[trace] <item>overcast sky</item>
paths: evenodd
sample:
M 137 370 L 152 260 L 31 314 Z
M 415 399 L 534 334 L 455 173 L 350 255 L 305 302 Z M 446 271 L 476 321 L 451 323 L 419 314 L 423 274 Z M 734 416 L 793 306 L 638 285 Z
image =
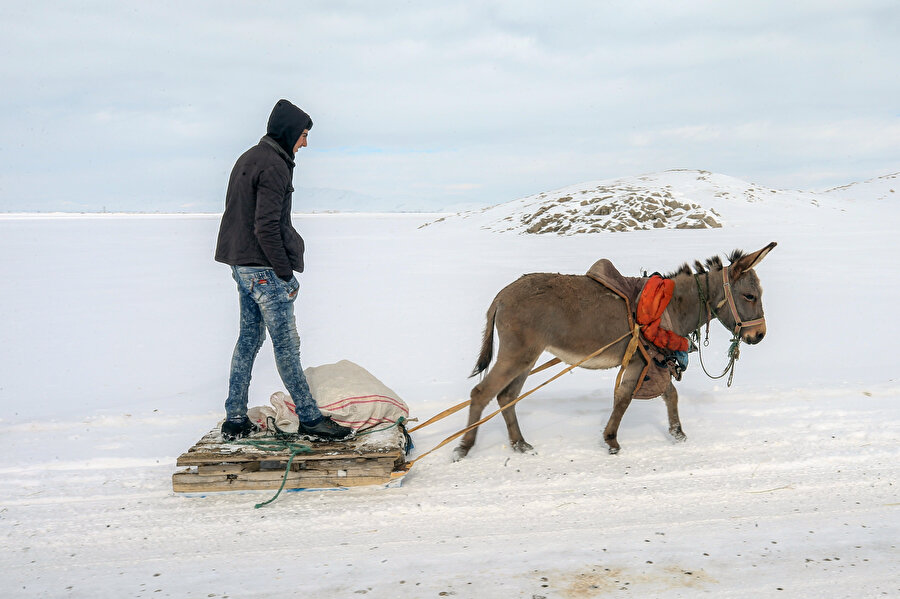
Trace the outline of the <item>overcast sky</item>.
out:
M 305 108 L 315 123 L 295 173 L 295 209 L 338 196 L 373 205 L 433 209 L 493 204 L 571 184 L 676 168 L 708 169 L 771 187 L 819 189 L 900 171 L 900 4 L 897 0 L 809 1 L 563 1 L 263 2 L 57 2 L 0 0 L 0 210 L 76 210 L 219 211 L 233 160 L 262 136 L 271 106 L 282 96 Z

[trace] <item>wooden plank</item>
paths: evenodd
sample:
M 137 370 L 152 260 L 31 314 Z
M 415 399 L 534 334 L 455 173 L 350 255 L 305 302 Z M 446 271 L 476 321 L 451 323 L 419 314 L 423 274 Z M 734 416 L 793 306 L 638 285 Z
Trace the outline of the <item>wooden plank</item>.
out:
M 313 475 L 325 473 L 343 471 L 347 472 L 354 471 L 362 472 L 371 471 L 391 471 L 397 466 L 397 462 L 392 458 L 385 459 L 370 459 L 358 461 L 344 460 L 323 460 L 307 462 L 294 462 L 291 466 L 292 471 L 298 471 L 309 472 Z M 284 462 L 266 462 L 266 466 L 261 466 L 260 470 L 278 470 L 283 472 L 288 464 Z
M 220 463 L 256 462 L 282 459 L 286 461 L 290 456 L 290 452 L 235 452 L 231 453 L 215 452 L 194 452 L 190 451 L 178 457 L 176 461 L 176 466 L 185 466 Z M 302 461 L 348 459 L 352 458 L 375 459 L 387 457 L 395 459 L 403 459 L 404 455 L 401 449 L 393 451 L 368 452 L 362 453 L 347 452 L 340 454 L 323 455 L 312 453 L 299 454 L 294 458 Z
M 298 463 L 296 459 L 292 465 L 292 470 L 339 470 L 360 469 L 375 468 L 391 470 L 397 461 L 395 457 L 390 456 L 388 457 L 322 460 L 318 460 L 302 461 Z M 286 461 L 282 463 L 282 470 L 286 465 Z
M 242 465 L 220 465 L 205 467 L 201 466 L 184 471 L 191 473 L 195 476 L 211 478 L 225 476 L 245 480 L 268 480 L 276 478 L 280 479 L 284 476 L 285 468 L 283 464 L 280 468 L 254 469 L 242 469 Z M 291 470 L 290 476 L 304 478 L 315 478 L 341 476 L 378 476 L 387 475 L 394 470 L 394 463 L 375 464 L 371 464 L 340 468 L 304 469 Z
M 191 473 L 174 473 L 173 478 L 173 491 L 178 492 L 208 492 L 242 490 L 277 490 L 281 485 L 281 477 L 277 477 L 271 480 L 243 480 L 230 478 L 226 475 L 220 476 L 205 476 L 201 477 Z M 284 489 L 307 488 L 335 488 L 385 484 L 391 481 L 392 477 L 388 474 L 383 476 L 354 476 L 338 477 L 334 476 L 301 478 L 290 475 L 285 485 Z
M 183 455 L 198 454 L 209 454 L 225 456 L 239 456 L 250 455 L 254 456 L 277 455 L 290 455 L 291 451 L 287 449 L 263 449 L 252 446 L 243 446 L 223 444 L 213 445 L 194 446 Z M 339 450 L 331 449 L 325 451 L 321 447 L 309 446 L 310 450 L 306 451 L 298 451 L 297 455 L 319 459 L 326 459 L 344 456 L 348 457 L 368 455 L 387 454 L 402 452 L 401 447 L 383 448 L 364 448 L 344 447 Z
M 391 470 L 384 471 L 352 472 L 345 471 L 325 472 L 306 471 L 290 472 L 287 477 L 287 481 L 297 481 L 346 478 L 380 478 L 389 477 Z M 227 479 L 247 481 L 269 481 L 276 480 L 280 482 L 284 477 L 284 471 L 264 471 L 245 473 L 238 475 L 213 475 L 198 477 L 207 480 Z
M 296 444 L 307 446 L 310 451 L 304 453 L 311 455 L 340 455 L 364 453 L 388 453 L 402 450 L 401 445 L 381 446 L 348 443 L 342 444 L 305 443 Z M 253 445 L 236 443 L 198 443 L 191 447 L 186 453 L 198 452 L 228 454 L 239 454 L 256 453 L 260 454 L 273 453 L 285 453 L 289 455 L 290 451 L 286 448 L 282 450 L 271 450 L 257 447 Z M 265 441 L 265 437 L 253 440 Z
M 247 463 L 227 464 L 227 463 L 208 465 L 197 465 L 197 473 L 201 475 L 232 474 L 260 471 L 260 463 L 256 462 L 245 462 Z M 282 470 L 285 468 L 282 465 Z

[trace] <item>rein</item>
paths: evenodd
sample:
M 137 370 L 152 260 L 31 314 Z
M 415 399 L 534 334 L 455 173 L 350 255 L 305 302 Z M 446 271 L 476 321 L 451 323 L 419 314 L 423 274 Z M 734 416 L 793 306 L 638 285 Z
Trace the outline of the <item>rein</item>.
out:
M 725 297 L 715 308 L 710 306 L 709 279 L 709 272 L 706 273 L 706 293 L 704 294 L 699 278 L 699 274 L 694 275 L 699 297 L 699 314 L 697 328 L 692 334 L 697 342 L 699 356 L 702 369 L 709 378 L 719 379 L 728 374 L 727 387 L 732 385 L 734 375 L 735 363 L 739 358 L 740 332 L 742 328 L 754 326 L 765 323 L 765 317 L 748 321 L 742 321 L 737 311 L 733 296 L 732 288 L 729 276 L 729 266 L 724 266 L 723 271 L 723 285 Z M 705 321 L 706 327 L 706 333 L 702 347 L 709 347 L 709 324 L 713 315 L 724 324 L 718 312 L 727 302 L 729 306 L 735 325 L 727 355 L 729 360 L 722 373 L 718 375 L 713 375 L 707 370 L 703 360 L 702 350 L 700 344 L 700 331 Z M 703 310 L 704 305 L 707 313 L 704 321 Z

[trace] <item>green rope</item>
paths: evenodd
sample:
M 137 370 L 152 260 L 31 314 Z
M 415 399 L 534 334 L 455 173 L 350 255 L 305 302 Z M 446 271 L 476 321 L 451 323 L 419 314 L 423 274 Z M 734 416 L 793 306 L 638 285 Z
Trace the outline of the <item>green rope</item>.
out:
M 275 438 L 253 439 L 245 439 L 234 442 L 238 444 L 254 447 L 263 451 L 290 451 L 291 453 L 287 463 L 281 485 L 273 497 L 266 501 L 255 505 L 256 509 L 266 506 L 278 498 L 285 486 L 294 458 L 300 453 L 312 453 L 312 448 L 308 445 L 291 441 L 296 435 L 288 433 L 276 433 Z M 390 429 L 396 427 L 402 427 L 407 418 L 401 416 L 391 425 L 378 429 L 361 432 L 357 432 L 355 436 L 361 436 Z
M 255 509 L 263 507 L 271 503 L 278 498 L 285 486 L 295 456 L 301 453 L 312 453 L 312 448 L 308 445 L 291 442 L 286 440 L 264 439 L 247 439 L 236 441 L 236 443 L 253 447 L 265 451 L 280 451 L 289 450 L 291 453 L 287 463 L 281 485 L 273 497 L 266 501 L 255 505 Z
M 375 433 L 384 431 L 402 425 L 406 421 L 405 417 L 401 416 L 396 421 L 389 425 L 383 428 L 379 429 L 375 429 L 361 432 L 357 432 L 355 436 L 362 436 Z

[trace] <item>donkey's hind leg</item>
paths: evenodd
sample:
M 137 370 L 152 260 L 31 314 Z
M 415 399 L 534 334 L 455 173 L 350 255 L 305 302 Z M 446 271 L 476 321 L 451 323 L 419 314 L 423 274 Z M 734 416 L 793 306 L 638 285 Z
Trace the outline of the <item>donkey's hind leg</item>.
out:
M 669 433 L 676 442 L 682 442 L 686 440 L 686 436 L 683 432 L 678 413 L 678 392 L 670 380 L 669 385 L 663 395 L 664 400 L 667 408 L 669 427 Z
M 510 441 L 512 449 L 518 452 L 523 453 L 533 451 L 533 447 L 524 440 L 517 421 L 517 417 L 515 411 L 515 406 L 512 406 L 502 412 L 507 426 Z M 531 369 L 530 365 L 528 370 L 514 379 L 497 397 L 500 407 L 503 408 L 518 397 Z
M 529 365 L 534 363 L 534 359 L 508 359 L 501 355 L 482 381 L 473 388 L 470 395 L 471 400 L 469 412 L 468 427 L 480 420 L 484 409 L 493 398 L 508 386 L 523 373 L 527 376 Z M 475 442 L 478 428 L 467 431 L 453 453 L 453 460 L 457 461 L 466 456 Z

